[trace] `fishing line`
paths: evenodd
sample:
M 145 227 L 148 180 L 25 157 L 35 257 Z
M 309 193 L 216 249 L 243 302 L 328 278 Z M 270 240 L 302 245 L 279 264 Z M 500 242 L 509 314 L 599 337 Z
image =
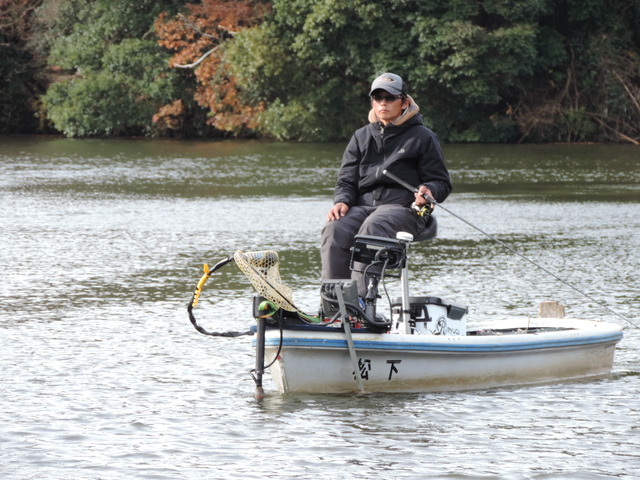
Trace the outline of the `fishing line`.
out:
M 635 323 L 621 314 L 615 311 L 573 285 L 559 277 L 547 269 L 519 252 L 494 236 L 488 233 L 483 230 L 439 203 L 431 196 L 424 194 L 423 196 L 427 202 L 438 207 L 493 240 L 519 257 L 545 272 L 556 280 L 560 282 L 589 299 L 597 305 L 629 323 L 636 328 L 640 328 L 640 326 Z M 400 185 L 412 192 L 419 193 L 418 189 L 387 170 L 383 170 L 382 173 Z

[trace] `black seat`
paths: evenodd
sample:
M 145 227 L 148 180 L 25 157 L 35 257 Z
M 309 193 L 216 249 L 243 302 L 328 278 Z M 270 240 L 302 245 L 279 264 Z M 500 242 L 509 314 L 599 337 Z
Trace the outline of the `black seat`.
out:
M 430 216 L 428 221 L 424 230 L 414 238 L 413 242 L 419 242 L 427 240 L 434 238 L 437 234 L 437 220 L 434 216 Z

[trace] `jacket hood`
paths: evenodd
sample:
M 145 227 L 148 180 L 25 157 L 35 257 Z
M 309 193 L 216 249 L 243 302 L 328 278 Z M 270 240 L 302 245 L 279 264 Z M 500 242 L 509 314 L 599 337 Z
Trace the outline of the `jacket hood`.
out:
M 419 107 L 411 96 L 406 96 L 409 101 L 409 106 L 405 110 L 401 116 L 393 122 L 389 122 L 392 125 L 400 126 L 415 116 L 419 113 Z M 368 119 L 370 123 L 375 123 L 379 121 L 379 120 L 372 107 L 368 115 Z

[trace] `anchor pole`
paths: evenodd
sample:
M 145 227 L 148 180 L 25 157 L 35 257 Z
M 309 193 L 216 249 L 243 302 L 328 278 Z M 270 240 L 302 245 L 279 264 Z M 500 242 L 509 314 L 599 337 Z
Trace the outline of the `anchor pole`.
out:
M 262 379 L 264 371 L 265 343 L 265 328 L 266 323 L 264 318 L 257 318 L 256 345 L 255 374 L 254 379 L 256 386 L 255 394 L 254 395 L 257 400 L 262 400 L 265 396 L 262 384 Z

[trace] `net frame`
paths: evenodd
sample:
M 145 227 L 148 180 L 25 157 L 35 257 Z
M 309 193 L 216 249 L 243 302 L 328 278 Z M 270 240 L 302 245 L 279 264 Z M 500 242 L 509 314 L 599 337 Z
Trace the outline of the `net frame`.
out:
M 244 252 L 239 250 L 234 253 L 233 258 L 239 269 L 243 272 L 260 296 L 272 302 L 278 307 L 288 311 L 298 311 L 293 302 L 293 291 L 282 282 L 279 270 L 279 257 L 277 252 L 268 250 L 249 252 Z

